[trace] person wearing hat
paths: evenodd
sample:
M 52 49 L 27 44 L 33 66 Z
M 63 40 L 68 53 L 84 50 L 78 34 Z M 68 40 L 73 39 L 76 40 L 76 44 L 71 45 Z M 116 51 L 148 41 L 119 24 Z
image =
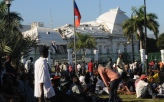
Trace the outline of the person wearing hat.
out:
M 152 88 L 148 82 L 147 78 L 149 78 L 145 75 L 142 75 L 140 79 L 141 79 L 138 83 L 136 89 L 137 98 L 149 98 L 147 97 L 152 96 L 153 99 L 156 99 L 157 97 L 156 93 L 154 92 L 153 92 Z

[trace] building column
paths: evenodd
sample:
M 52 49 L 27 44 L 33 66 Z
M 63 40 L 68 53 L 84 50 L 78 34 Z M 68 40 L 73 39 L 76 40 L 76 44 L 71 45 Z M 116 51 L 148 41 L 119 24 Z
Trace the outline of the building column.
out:
M 145 61 L 145 49 L 141 49 L 140 52 L 141 62 L 142 66 L 142 70 L 143 72 Z
M 69 49 L 67 50 L 68 54 L 68 62 L 72 65 L 73 65 L 72 61 L 73 63 L 72 58 L 72 49 Z
M 98 52 L 99 54 L 98 50 L 94 50 L 94 60 L 97 61 L 98 59 Z
M 51 50 L 47 50 L 49 51 L 48 58 L 48 62 L 50 70 L 51 70 L 51 55 L 50 54 Z
M 161 51 L 161 60 L 164 64 L 164 49 L 159 51 Z

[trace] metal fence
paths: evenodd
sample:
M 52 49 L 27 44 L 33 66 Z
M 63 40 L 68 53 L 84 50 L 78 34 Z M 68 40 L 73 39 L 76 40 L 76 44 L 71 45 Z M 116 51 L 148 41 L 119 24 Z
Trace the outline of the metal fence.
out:
M 161 61 L 161 53 L 159 52 L 155 52 L 153 53 L 148 53 L 148 60 L 149 64 L 152 60 L 159 62 Z
M 136 60 L 141 61 L 140 52 L 134 52 L 134 60 Z M 129 61 L 131 62 L 133 59 L 133 54 L 132 53 L 128 53 L 130 57 Z
M 118 53 L 107 53 L 105 54 L 100 54 L 98 55 L 99 59 L 100 62 L 105 63 L 109 62 L 110 57 L 113 61 L 113 62 L 117 62 L 116 61 L 118 57 Z
M 51 62 L 53 62 L 53 66 L 56 62 L 64 63 L 62 62 L 68 62 L 68 54 L 55 54 L 51 53 Z
M 114 63 L 115 62 L 116 62 L 118 57 L 118 53 L 110 53 L 106 54 L 99 54 L 99 58 L 100 62 L 105 63 L 109 62 L 110 57 Z M 124 62 L 127 63 L 131 62 L 133 57 L 133 54 L 131 53 L 122 53 L 124 58 Z M 134 59 L 140 61 L 141 60 L 140 56 L 140 52 L 134 52 Z
M 100 54 L 99 53 L 98 58 L 100 62 L 100 63 L 107 64 L 110 58 L 111 58 L 113 62 L 116 62 L 118 57 L 118 53 L 106 53 L 104 54 Z M 51 58 L 50 56 L 51 60 L 51 66 L 55 65 L 58 61 L 58 63 L 68 62 L 68 54 L 57 54 L 51 53 Z M 77 63 L 82 63 L 80 62 L 84 61 L 84 58 L 91 58 L 94 62 L 95 61 L 94 58 L 95 55 L 93 54 L 87 54 L 85 55 L 87 56 L 83 57 L 83 54 L 77 54 Z M 150 60 L 157 58 L 155 59 L 158 60 L 162 60 L 160 59 L 159 58 L 160 55 L 161 57 L 160 53 L 155 53 L 157 54 L 151 53 L 149 53 L 149 58 L 151 58 Z M 125 57 L 128 59 L 126 59 L 126 63 L 127 63 L 132 61 L 132 53 L 127 53 L 126 55 L 125 53 Z M 30 54 L 29 58 L 30 57 L 34 57 L 33 58 L 35 62 L 40 56 L 41 55 L 37 53 L 35 54 Z M 135 52 L 134 54 L 134 58 L 138 60 L 139 62 L 140 60 L 140 52 Z M 75 61 L 75 57 L 73 53 L 72 58 L 73 62 Z M 127 56 L 129 57 L 126 57 Z

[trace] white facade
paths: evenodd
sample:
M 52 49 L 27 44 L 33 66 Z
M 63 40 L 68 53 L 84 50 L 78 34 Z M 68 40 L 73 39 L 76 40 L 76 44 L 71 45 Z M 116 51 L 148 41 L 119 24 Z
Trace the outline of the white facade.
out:
M 121 26 L 124 20 L 128 19 L 128 16 L 126 16 L 124 11 L 120 10 L 119 6 L 115 9 L 111 9 L 109 12 L 105 13 L 98 17 L 96 21 L 87 22 L 85 23 L 81 23 L 79 27 L 77 29 L 76 27 L 76 32 L 79 32 L 83 34 L 91 34 L 92 36 L 92 37 L 96 38 L 97 44 L 97 49 L 99 52 L 100 53 L 118 53 L 118 49 L 120 52 L 132 52 L 132 47 L 131 42 L 128 46 L 127 43 L 128 42 L 127 38 L 123 37 L 123 31 Z M 62 38 L 67 40 L 68 42 L 73 41 L 74 35 L 74 26 L 70 24 L 65 24 L 67 25 L 57 28 L 54 29 L 54 30 L 61 34 Z M 134 39 L 134 52 L 139 52 L 139 41 Z M 87 52 L 87 54 L 89 54 L 93 53 L 94 48 L 91 52 L 91 50 L 86 50 Z M 82 50 L 77 53 L 82 54 Z
M 82 23 L 80 25 L 77 29 L 76 27 L 76 32 L 79 32 L 83 34 L 91 34 L 92 37 L 96 38 L 97 44 L 97 49 L 99 53 L 118 53 L 118 49 L 120 52 L 132 52 L 132 48 L 131 44 L 129 45 L 127 45 L 128 40 L 126 39 L 128 38 L 123 37 L 123 31 L 121 25 L 122 24 L 124 20 L 128 19 L 128 16 L 126 16 L 124 11 L 120 10 L 119 6 L 115 9 L 111 9 L 109 12 L 105 13 L 98 17 L 96 21 L 94 21 Z M 31 30 L 30 30 L 23 32 L 23 35 L 26 36 L 30 36 L 33 38 L 38 37 L 39 41 L 38 45 L 47 45 L 52 47 L 51 45 L 53 40 L 54 42 L 55 40 L 55 44 L 60 46 L 59 47 L 59 50 L 63 50 L 60 48 L 61 44 L 63 46 L 65 51 L 63 52 L 67 53 L 68 46 L 71 41 L 73 41 L 74 37 L 74 26 L 70 24 L 66 24 L 66 25 L 55 29 L 45 28 L 43 23 L 41 22 L 35 22 L 31 24 Z M 139 41 L 134 39 L 134 52 L 139 52 Z M 93 54 L 95 49 L 90 50 L 86 49 L 87 54 Z M 77 53 L 82 54 L 82 50 Z
M 38 23 L 32 23 L 31 30 L 26 31 L 22 33 L 24 36 L 24 37 L 28 36 L 32 38 L 32 39 L 36 39 L 36 41 L 38 44 L 36 45 L 38 45 L 35 49 L 34 47 L 35 51 L 35 53 L 36 53 L 40 52 L 38 50 L 38 46 L 41 45 L 43 45 L 50 46 L 50 50 L 51 49 L 54 54 L 55 52 L 55 51 L 53 47 L 52 46 L 52 42 L 55 41 L 55 44 L 58 45 L 57 48 L 62 50 L 61 54 L 62 53 L 66 53 L 67 52 L 67 48 L 63 48 L 63 46 L 67 45 L 67 42 L 64 40 L 63 39 L 60 34 L 52 29 L 43 27 L 43 22 L 42 25 L 38 25 Z M 62 45 L 62 49 L 61 47 Z

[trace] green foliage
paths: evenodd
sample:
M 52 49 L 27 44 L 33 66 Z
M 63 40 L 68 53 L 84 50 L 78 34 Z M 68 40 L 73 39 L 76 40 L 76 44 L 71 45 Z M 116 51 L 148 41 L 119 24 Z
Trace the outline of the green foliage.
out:
M 147 49 L 148 53 L 156 52 L 160 52 L 160 50 L 157 46 L 157 40 L 152 38 L 147 38 Z
M 156 44 L 157 44 L 158 48 L 160 49 L 164 49 L 164 33 L 162 33 L 159 37 Z
M 81 49 L 83 50 L 83 54 L 84 54 L 84 50 L 87 49 L 91 49 L 89 50 L 93 49 L 96 49 L 96 43 L 97 45 L 96 40 L 95 38 L 92 38 L 92 36 L 88 34 L 85 34 L 77 33 L 75 34 L 79 37 L 77 37 L 76 45 L 76 49 L 77 51 Z M 72 42 L 69 44 L 69 48 L 75 49 L 74 48 L 74 42 Z
M 32 47 L 36 44 L 34 40 L 31 40 L 30 36 L 25 38 L 20 31 L 20 29 L 22 29 L 21 21 L 23 21 L 19 13 L 13 12 L 10 13 L 10 26 L 9 28 L 8 16 L 6 4 L 4 2 L 0 2 L 0 56 L 2 57 L 6 55 L 11 55 L 13 59 L 13 63 L 17 63 L 22 56 L 27 57 L 30 51 L 31 51 L 31 47 Z
M 134 12 L 134 16 L 131 18 L 123 21 L 125 22 L 122 23 L 123 35 L 126 37 L 130 40 L 131 40 L 131 34 L 136 34 L 136 39 L 140 39 L 142 44 L 141 48 L 143 48 L 144 44 L 144 32 L 143 34 L 144 26 L 144 6 L 141 6 L 138 10 L 136 7 L 132 7 L 132 11 Z M 146 13 L 147 23 L 147 28 L 152 31 L 153 31 L 155 36 L 156 36 L 156 40 L 157 39 L 159 31 L 159 24 L 156 20 L 158 19 L 158 16 L 156 14 L 152 13 L 148 13 L 147 15 Z

